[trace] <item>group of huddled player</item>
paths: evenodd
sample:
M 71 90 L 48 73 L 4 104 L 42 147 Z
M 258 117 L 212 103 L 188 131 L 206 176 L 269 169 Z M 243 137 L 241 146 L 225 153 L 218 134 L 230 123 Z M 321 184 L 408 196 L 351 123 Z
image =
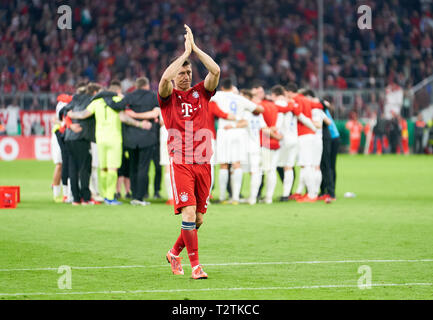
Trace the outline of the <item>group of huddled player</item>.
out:
M 330 151 L 332 138 L 338 133 L 329 110 L 329 102 L 315 98 L 311 90 L 298 90 L 295 84 L 273 86 L 268 96 L 260 83 L 251 88 L 238 91 L 230 79 L 222 79 L 220 89 L 212 98 L 208 106 L 208 128 L 211 132 L 213 154 L 210 160 L 212 173 L 212 190 L 215 180 L 214 167 L 218 165 L 219 198 L 215 202 L 237 204 L 244 201 L 252 205 L 260 201 L 271 204 L 279 173 L 283 183 L 283 192 L 279 201 L 295 200 L 299 202 L 330 201 L 335 200 L 335 158 Z M 121 204 L 115 198 L 118 170 L 122 165 L 122 151 L 131 139 L 146 141 L 152 138 L 151 131 L 152 125 L 159 127 L 159 150 L 160 164 L 165 170 L 165 182 L 169 204 L 174 203 L 170 175 L 170 165 L 169 146 L 166 142 L 169 134 L 164 125 L 155 93 L 149 90 L 147 78 L 137 79 L 135 95 L 142 99 L 136 99 L 134 107 L 120 100 L 133 100 L 130 92 L 125 99 L 116 80 L 105 90 L 97 84 L 79 84 L 75 96 L 59 95 L 57 109 L 57 124 L 54 129 L 52 144 L 52 153 L 56 165 L 55 178 L 66 177 L 72 190 L 70 203 L 93 204 L 102 199 L 108 204 Z M 148 205 L 140 191 L 144 182 L 136 178 L 141 172 L 133 172 L 132 177 L 133 204 Z M 250 191 L 247 199 L 241 199 L 241 190 L 245 171 L 250 173 Z M 132 157 L 151 158 L 145 155 L 150 152 L 144 147 L 140 147 L 137 155 L 131 150 Z M 299 166 L 299 182 L 294 194 L 295 165 Z M 60 198 L 60 182 L 53 186 L 55 200 Z M 63 195 L 68 193 L 66 179 L 63 183 Z M 260 195 L 263 185 L 265 190 L 264 199 Z M 61 174 L 62 162 L 65 173 Z M 133 170 L 141 171 L 139 166 Z
M 272 87 L 268 96 L 260 84 L 253 85 L 251 89 L 238 90 L 229 79 L 223 79 L 220 84 L 221 88 L 211 99 L 209 105 L 211 122 L 218 118 L 217 129 L 213 134 L 214 153 L 211 159 L 212 168 L 219 163 L 219 198 L 217 202 L 237 204 L 241 202 L 240 195 L 244 172 L 250 172 L 250 190 L 247 202 L 252 205 L 262 198 L 259 194 L 264 181 L 265 189 L 264 203 L 268 204 L 272 203 L 277 182 L 277 169 L 283 169 L 279 172 L 283 182 L 283 192 L 280 201 L 295 200 L 299 202 L 314 202 L 318 200 L 335 201 L 335 161 L 330 153 L 332 139 L 338 138 L 338 132 L 329 110 L 330 106 L 329 101 L 316 99 L 312 90 L 298 90 L 296 84 L 290 83 L 285 87 L 278 85 Z M 292 193 L 295 176 L 295 165 L 299 166 L 299 182 L 295 193 Z M 230 192 L 232 198 L 227 200 L 227 188 Z M 215 179 L 212 173 L 212 186 Z M 211 123 L 210 128 L 216 128 Z

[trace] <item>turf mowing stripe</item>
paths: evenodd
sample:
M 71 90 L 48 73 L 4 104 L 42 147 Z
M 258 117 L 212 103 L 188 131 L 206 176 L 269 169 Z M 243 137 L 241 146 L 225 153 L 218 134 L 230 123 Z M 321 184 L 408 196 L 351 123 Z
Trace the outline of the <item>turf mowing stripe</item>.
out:
M 0 296 L 25 296 L 58 295 L 78 295 L 101 294 L 127 294 L 150 293 L 165 293 L 188 292 L 200 292 L 223 291 L 254 291 L 277 290 L 291 290 L 314 289 L 350 288 L 359 288 L 359 285 L 316 285 L 314 286 L 305 286 L 283 287 L 239 288 L 214 288 L 192 289 L 180 289 L 158 290 L 136 290 L 126 291 L 122 290 L 118 291 L 104 291 L 82 292 L 54 292 L 50 293 L 46 292 L 14 293 L 0 293 Z M 433 283 L 403 283 L 399 284 L 387 283 L 382 284 L 371 284 L 372 287 L 389 287 L 422 286 L 433 286 Z
M 303 264 L 331 264 L 354 263 L 396 263 L 394 262 L 403 263 L 410 263 L 429 262 L 433 262 L 433 259 L 422 259 L 414 260 L 416 259 L 408 260 L 397 259 L 387 260 L 381 259 L 379 260 L 369 259 L 367 260 L 347 260 L 325 261 L 304 261 L 282 262 L 242 262 L 203 264 L 203 266 L 233 266 L 256 265 L 280 265 Z M 81 270 L 92 269 L 118 269 L 141 268 L 158 268 L 167 266 L 167 264 L 162 265 L 142 265 L 120 266 L 88 266 L 82 267 L 76 266 L 72 266 L 71 269 Z M 0 272 L 28 271 L 57 271 L 58 267 L 48 267 L 44 268 L 32 268 L 10 269 L 0 269 Z

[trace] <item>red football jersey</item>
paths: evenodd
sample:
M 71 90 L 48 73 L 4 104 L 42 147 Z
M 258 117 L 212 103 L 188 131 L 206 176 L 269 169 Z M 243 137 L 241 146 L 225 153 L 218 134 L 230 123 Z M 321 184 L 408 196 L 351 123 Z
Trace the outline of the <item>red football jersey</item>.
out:
M 278 110 L 278 112 L 283 113 L 293 112 L 293 111 L 296 106 L 295 107 L 295 102 L 291 101 L 288 101 L 286 106 L 282 106 L 277 104 L 275 104 Z
M 318 100 L 314 99 L 309 99 L 311 106 L 312 109 L 319 109 L 324 110 L 322 103 Z
M 209 163 L 212 153 L 211 141 L 212 137 L 211 129 L 209 131 L 209 115 L 208 104 L 215 91 L 211 92 L 207 91 L 204 86 L 204 80 L 187 91 L 182 91 L 174 89 L 171 95 L 163 99 L 157 94 L 163 120 L 168 132 L 168 137 L 167 144 L 169 145 L 170 155 L 174 157 L 174 161 L 179 164 L 182 163 L 188 164 L 197 163 Z
M 301 113 L 305 116 L 310 119 L 312 119 L 311 104 L 309 100 L 307 98 L 300 94 L 296 94 L 293 98 L 293 99 L 296 103 L 297 104 L 293 110 L 293 113 L 298 117 Z M 300 136 L 308 134 L 314 134 L 314 132 L 303 124 L 301 121 L 297 121 L 298 132 L 298 136 Z
M 264 111 L 262 114 L 264 119 L 267 126 L 270 127 L 276 126 L 277 121 L 278 117 L 278 108 L 272 101 L 266 100 L 261 100 L 263 101 L 259 104 L 264 107 Z M 269 143 L 270 141 L 269 149 L 274 150 L 280 149 L 280 145 L 278 140 L 274 138 L 270 138 Z M 263 135 L 261 132 L 260 137 L 260 143 L 262 147 L 263 145 Z

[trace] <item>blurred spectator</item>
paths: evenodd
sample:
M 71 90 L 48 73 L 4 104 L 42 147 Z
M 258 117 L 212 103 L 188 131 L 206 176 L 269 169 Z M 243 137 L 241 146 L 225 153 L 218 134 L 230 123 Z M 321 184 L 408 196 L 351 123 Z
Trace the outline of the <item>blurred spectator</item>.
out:
M 384 110 L 385 119 L 390 120 L 394 118 L 393 114 L 400 114 L 403 103 L 404 93 L 402 87 L 395 83 L 392 78 L 390 82 L 386 89 L 386 94 Z
M 359 150 L 360 146 L 362 129 L 363 129 L 363 125 L 359 122 L 357 118 L 357 114 L 354 112 L 351 113 L 351 118 L 346 124 L 346 129 L 349 130 L 349 140 L 350 138 L 349 153 L 352 154 L 357 154 Z
M 397 116 L 401 130 L 401 140 L 400 153 L 405 154 L 409 154 L 409 137 L 408 124 L 406 120 L 403 116 L 399 115 Z
M 317 8 L 314 0 L 269 0 L 265 2 L 258 0 L 168 0 L 160 1 L 138 0 L 118 0 L 68 1 L 73 11 L 72 31 L 56 29 L 58 1 L 18 1 L 0 1 L 0 91 L 6 93 L 18 91 L 49 92 L 70 92 L 75 84 L 82 79 L 99 82 L 104 85 L 121 73 L 126 81 L 121 84 L 126 89 L 132 79 L 145 75 L 151 80 L 151 89 L 156 90 L 161 73 L 171 58 L 183 50 L 183 23 L 191 25 L 198 42 L 205 43 L 211 54 L 222 67 L 222 77 L 234 78 L 238 87 L 247 87 L 258 77 L 268 87 L 280 82 L 296 81 L 302 86 L 309 85 L 317 89 Z M 363 2 L 371 7 L 374 13 L 373 30 L 359 30 L 356 26 L 358 1 L 324 0 L 324 55 L 326 88 L 358 88 L 379 86 L 391 75 L 400 86 L 416 83 L 433 73 L 432 42 L 433 37 L 432 2 L 417 0 L 368 0 Z M 197 65 L 193 70 L 198 79 L 204 76 L 204 69 Z
M 379 153 L 377 149 L 377 144 L 379 141 L 381 145 L 381 149 L 380 153 L 387 153 L 388 150 L 387 150 L 385 142 L 386 126 L 386 122 L 385 120 L 382 112 L 378 112 L 376 124 L 373 129 L 374 140 L 373 143 L 373 154 Z
M 32 122 L 31 129 L 31 135 L 43 136 L 45 132 L 44 127 L 39 123 L 41 122 L 36 121 L 34 122 Z
M 433 119 L 432 119 L 427 123 L 427 127 L 429 131 L 428 139 L 427 148 L 428 153 L 431 154 L 433 153 Z
M 417 121 L 415 122 L 414 135 L 414 147 L 413 152 L 416 154 L 422 154 L 423 152 L 423 142 L 424 132 L 426 127 L 426 123 L 423 121 L 423 117 L 421 113 L 419 113 L 417 117 Z
M 389 123 L 389 140 L 391 152 L 393 154 L 397 153 L 397 148 L 399 148 L 401 154 L 402 152 L 403 154 L 402 137 L 402 130 L 399 122 L 399 118 L 397 114 L 394 112 L 392 112 L 392 118 Z
M 7 134 L 6 129 L 6 127 L 4 126 L 2 121 L 0 121 L 0 136 L 5 135 Z

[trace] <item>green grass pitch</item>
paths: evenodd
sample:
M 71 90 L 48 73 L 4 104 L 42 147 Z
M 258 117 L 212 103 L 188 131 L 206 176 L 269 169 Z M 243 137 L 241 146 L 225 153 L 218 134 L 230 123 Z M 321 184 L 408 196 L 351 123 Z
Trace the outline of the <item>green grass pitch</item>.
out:
M 197 281 L 189 279 L 191 270 L 186 251 L 182 252 L 185 276 L 173 276 L 164 256 L 176 239 L 180 230 L 181 218 L 174 215 L 171 207 L 155 202 L 149 207 L 133 207 L 127 204 L 117 207 L 98 206 L 82 207 L 52 203 L 50 186 L 53 167 L 51 162 L 22 161 L 0 162 L 0 185 L 21 185 L 22 200 L 17 209 L 0 210 L 0 299 L 299 299 L 433 299 L 433 156 L 351 156 L 341 155 L 338 159 L 337 201 L 331 204 L 319 203 L 275 203 L 271 205 L 210 205 L 199 233 L 200 260 L 210 279 Z M 71 289 L 59 289 L 58 281 L 65 273 L 57 273 L 60 266 L 71 266 Z M 371 271 L 371 288 L 361 289 L 357 286 L 359 279 L 369 274 L 357 272 L 362 265 Z M 347 199 L 342 196 L 346 191 L 355 192 L 356 198 Z M 281 181 L 274 196 L 281 195 Z M 248 180 L 242 192 L 247 196 Z

